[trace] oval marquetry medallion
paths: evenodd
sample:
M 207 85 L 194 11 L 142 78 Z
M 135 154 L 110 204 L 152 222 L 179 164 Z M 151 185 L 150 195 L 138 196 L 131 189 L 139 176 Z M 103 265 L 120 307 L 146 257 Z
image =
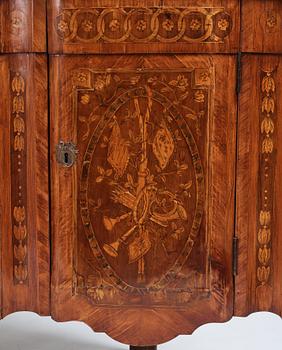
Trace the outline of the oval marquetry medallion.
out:
M 118 97 L 109 107 L 91 136 L 84 158 L 80 184 L 80 199 L 81 215 L 85 231 L 94 255 L 100 263 L 104 271 L 116 287 L 125 291 L 160 290 L 175 278 L 191 252 L 200 227 L 204 208 L 204 178 L 202 166 L 196 143 L 188 125 L 169 100 L 162 94 L 146 86 L 142 86 L 127 91 Z M 100 203 L 95 206 L 91 205 L 94 201 Z M 185 78 L 181 83 L 185 84 Z

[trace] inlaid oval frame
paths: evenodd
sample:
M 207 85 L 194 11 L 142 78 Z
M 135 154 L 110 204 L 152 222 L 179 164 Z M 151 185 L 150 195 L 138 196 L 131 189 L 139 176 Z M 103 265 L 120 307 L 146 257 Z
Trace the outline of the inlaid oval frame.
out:
M 128 293 L 138 292 L 142 293 L 146 292 L 154 292 L 162 289 L 177 277 L 177 275 L 188 258 L 191 252 L 200 229 L 204 212 L 205 186 L 203 167 L 197 145 L 192 133 L 187 123 L 168 98 L 156 91 L 152 89 L 152 99 L 163 105 L 176 123 L 178 127 L 181 131 L 190 151 L 196 182 L 196 203 L 193 221 L 186 243 L 172 267 L 165 272 L 157 283 L 152 286 L 146 287 L 138 287 L 132 286 L 122 280 L 110 265 L 99 245 L 93 228 L 91 224 L 89 207 L 87 193 L 89 185 L 88 182 L 90 167 L 96 147 L 105 127 L 112 119 L 119 108 L 128 101 L 134 98 L 147 98 L 146 86 L 142 86 L 125 92 L 116 99 L 107 110 L 96 128 L 93 132 L 89 142 L 85 153 L 81 172 L 80 183 L 80 198 L 79 196 L 81 218 L 83 223 L 86 235 L 95 258 L 100 262 L 101 267 L 107 276 L 117 288 Z

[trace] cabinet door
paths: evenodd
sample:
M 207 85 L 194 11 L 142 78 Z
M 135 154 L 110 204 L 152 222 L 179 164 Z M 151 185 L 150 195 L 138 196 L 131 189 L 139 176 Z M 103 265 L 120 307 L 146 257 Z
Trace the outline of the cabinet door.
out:
M 151 345 L 166 341 L 180 334 L 191 332 L 203 323 L 230 319 L 233 311 L 232 244 L 234 217 L 234 183 L 236 100 L 235 88 L 236 56 L 137 56 L 95 56 L 55 56 L 51 58 L 51 141 L 52 185 L 52 316 L 57 320 L 82 320 L 98 331 L 102 331 L 122 342 L 134 345 Z

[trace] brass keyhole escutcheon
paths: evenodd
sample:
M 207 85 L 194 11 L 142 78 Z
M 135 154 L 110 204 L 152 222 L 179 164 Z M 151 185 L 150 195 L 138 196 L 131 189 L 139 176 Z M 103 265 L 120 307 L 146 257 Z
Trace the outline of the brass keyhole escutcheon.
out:
M 77 156 L 78 151 L 76 146 L 73 142 L 68 142 L 60 141 L 58 145 L 56 147 L 56 157 L 57 161 L 61 166 L 66 167 L 71 167 L 75 164 Z

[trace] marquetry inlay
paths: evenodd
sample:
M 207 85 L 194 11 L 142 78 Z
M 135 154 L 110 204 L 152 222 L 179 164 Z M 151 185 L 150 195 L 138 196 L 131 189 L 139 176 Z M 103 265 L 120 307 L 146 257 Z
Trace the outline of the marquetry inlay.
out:
M 226 12 L 224 8 L 220 7 L 196 7 L 174 8 L 159 7 L 145 8 L 137 8 L 126 7 L 124 8 L 76 8 L 64 9 L 58 15 L 55 23 L 56 27 L 57 33 L 65 43 L 93 43 L 97 42 L 114 43 L 127 43 L 150 42 L 173 43 L 177 42 L 196 43 L 221 43 L 230 33 L 232 29 L 232 20 L 230 14 Z
M 187 288 L 183 287 L 182 271 L 196 242 L 204 213 L 205 191 L 205 176 L 198 146 L 207 136 L 207 128 L 209 116 L 209 98 L 214 79 L 213 68 L 192 68 L 190 69 L 155 70 L 145 69 L 128 71 L 122 69 L 103 72 L 80 69 L 72 73 L 72 84 L 77 90 L 74 102 L 75 110 L 74 119 L 77 124 L 79 151 L 83 160 L 79 184 L 79 203 L 82 227 L 77 230 L 79 236 L 84 230 L 97 263 L 93 272 L 87 276 L 76 273 L 75 288 L 76 292 L 86 294 L 96 303 L 114 304 L 117 297 L 124 304 L 141 304 L 140 298 L 145 298 L 146 302 L 160 304 L 166 301 L 168 296 L 177 304 L 188 302 L 194 294 L 208 292 L 208 277 L 192 275 L 187 278 Z M 197 287 L 189 288 L 189 283 L 198 284 Z
M 24 77 L 19 73 L 11 73 L 11 92 L 12 96 L 11 117 L 11 168 L 13 176 L 12 177 L 12 207 L 13 229 L 13 241 L 14 263 L 14 282 L 21 284 L 26 282 L 28 277 L 27 260 L 27 233 L 26 210 L 26 192 L 27 188 L 26 183 L 27 172 L 26 167 L 26 156 L 27 152 L 26 141 L 26 124 L 25 119 L 26 108 L 25 93 L 26 89 Z
M 258 244 L 257 257 L 258 261 L 257 272 L 257 289 L 258 295 L 265 295 L 269 294 L 269 288 L 272 284 L 271 280 L 272 266 L 271 262 L 272 252 L 272 240 L 273 216 L 274 176 L 276 153 L 275 142 L 276 120 L 276 85 L 274 71 L 263 71 L 261 79 L 261 90 L 260 121 L 260 197 L 259 195 L 260 210 L 258 218 Z

